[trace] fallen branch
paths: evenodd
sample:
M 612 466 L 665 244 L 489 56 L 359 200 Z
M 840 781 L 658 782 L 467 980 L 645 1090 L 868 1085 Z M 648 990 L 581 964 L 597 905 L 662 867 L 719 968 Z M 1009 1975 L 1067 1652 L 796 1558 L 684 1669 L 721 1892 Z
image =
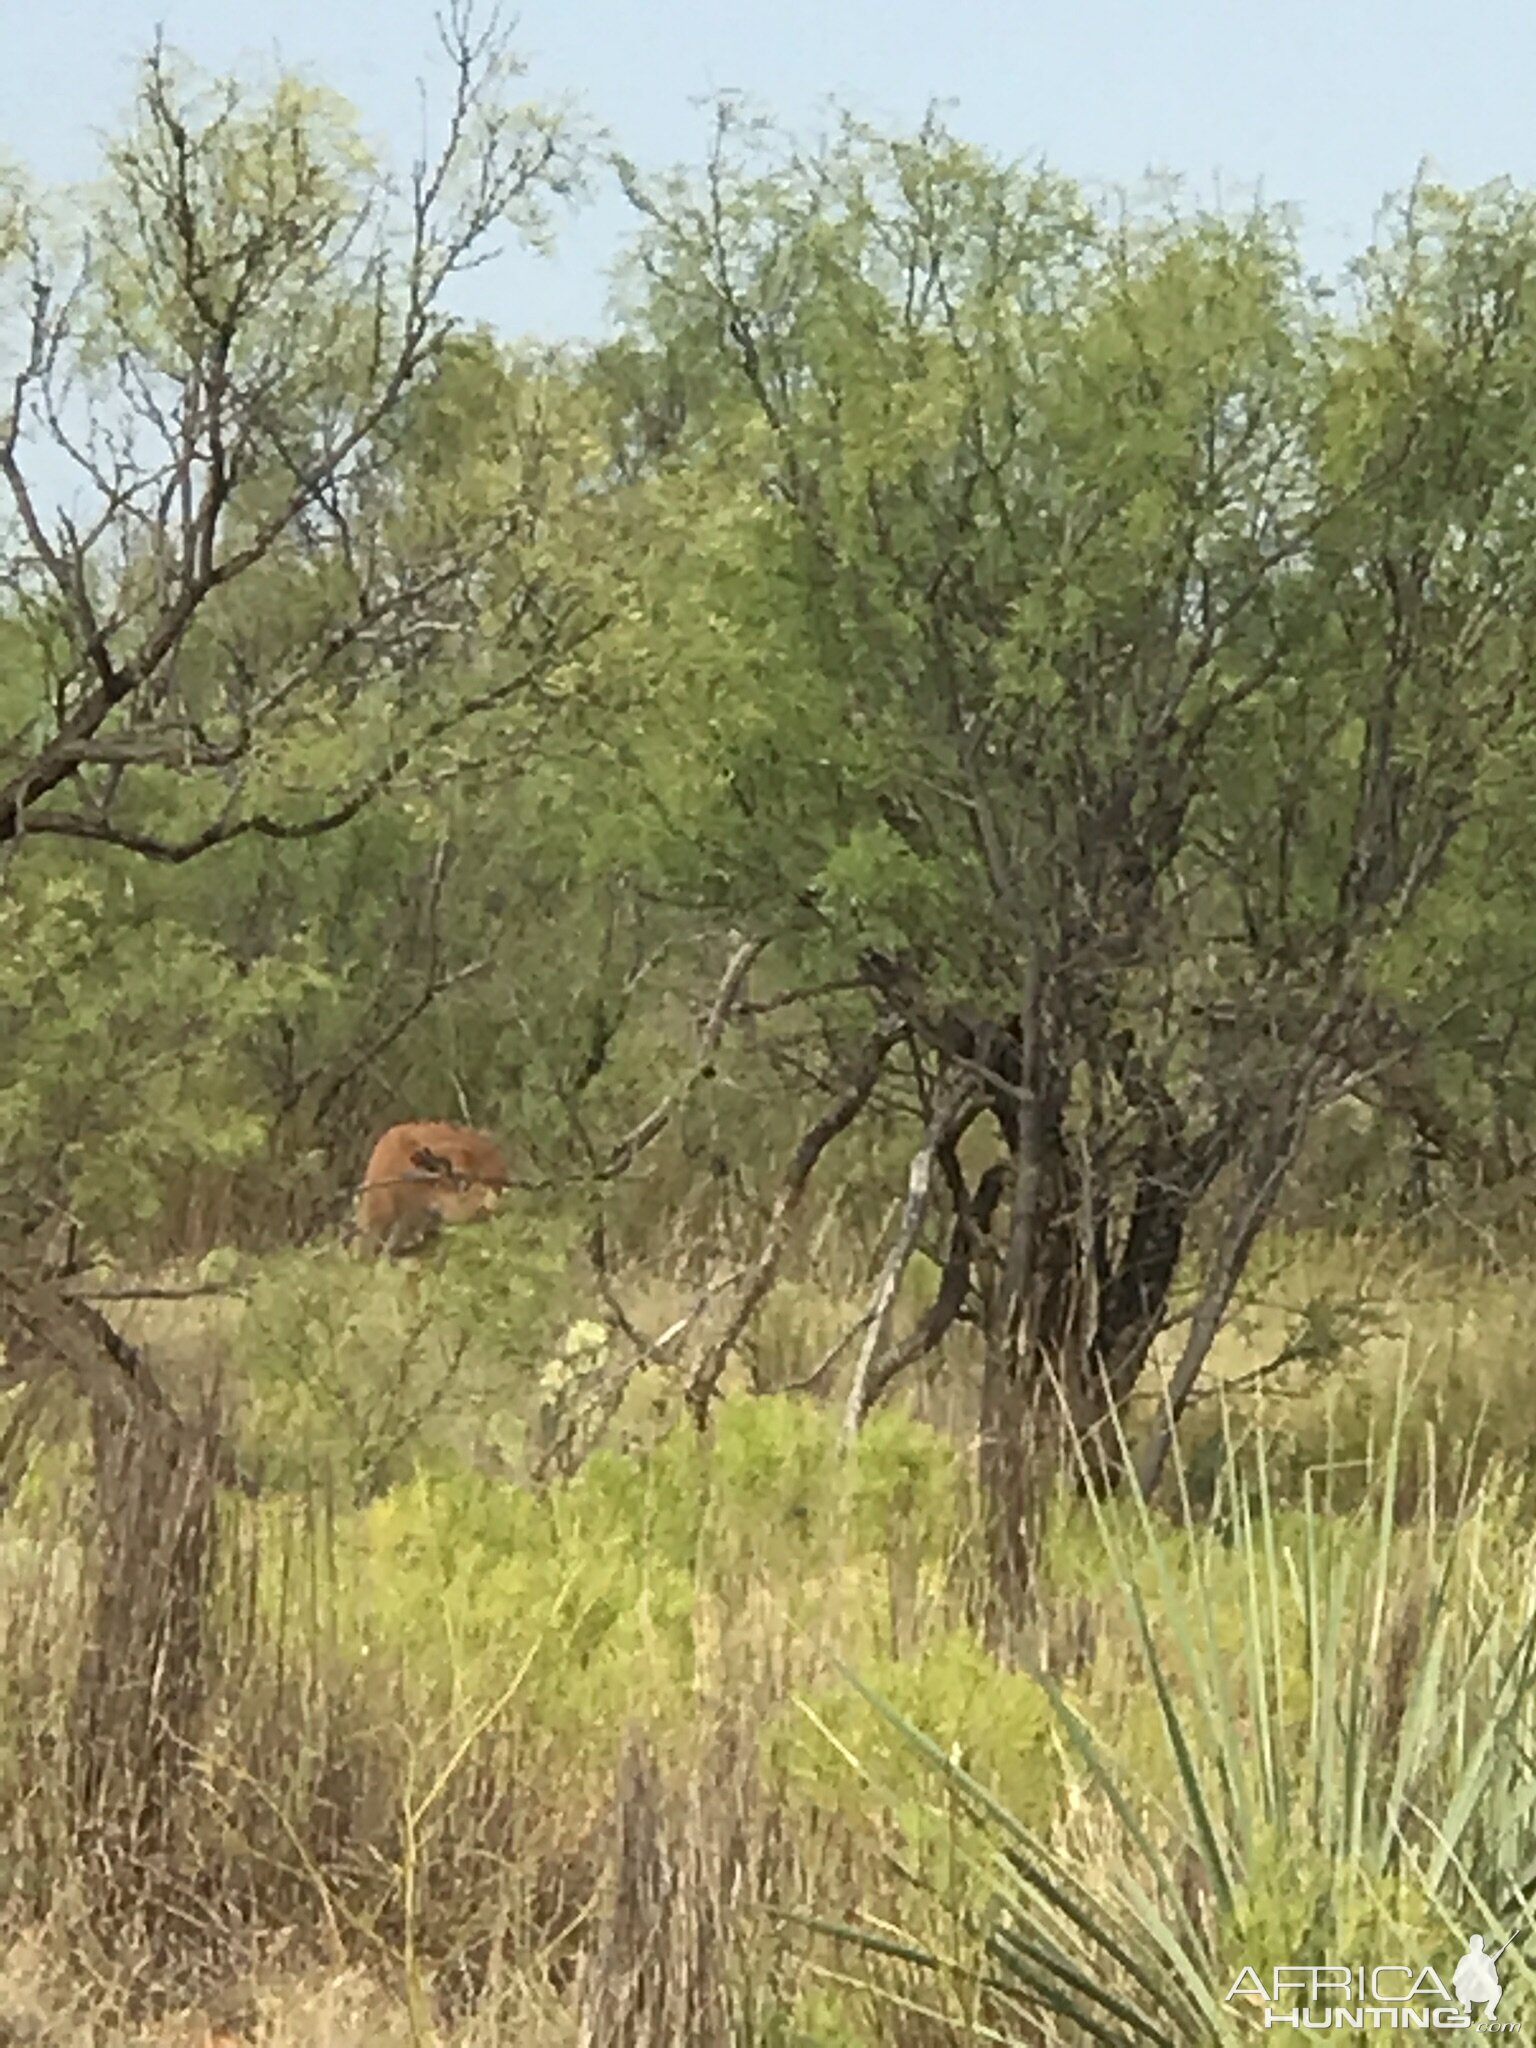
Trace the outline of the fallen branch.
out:
M 62 1290 L 66 1299 L 84 1302 L 126 1302 L 160 1300 L 183 1300 L 207 1297 L 248 1298 L 248 1290 L 235 1284 L 213 1282 L 184 1285 L 126 1284 L 109 1286 L 69 1287 Z

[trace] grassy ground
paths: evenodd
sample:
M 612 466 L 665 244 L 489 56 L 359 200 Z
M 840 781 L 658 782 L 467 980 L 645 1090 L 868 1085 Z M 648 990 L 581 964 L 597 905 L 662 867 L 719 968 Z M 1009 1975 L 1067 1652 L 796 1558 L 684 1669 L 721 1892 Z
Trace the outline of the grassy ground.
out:
M 1524 1765 L 1536 1736 L 1526 1672 L 1536 1634 L 1536 1538 L 1523 1493 L 1536 1412 L 1525 1390 L 1532 1282 L 1415 1262 L 1401 1247 L 1294 1240 L 1274 1248 L 1247 1313 L 1223 1340 L 1189 1454 L 1193 1519 L 1061 1500 L 1029 1669 L 995 1667 L 969 1626 L 977 1575 L 964 1356 L 840 1460 L 830 1415 L 798 1398 L 732 1395 L 707 1448 L 677 1428 L 667 1374 L 643 1375 L 604 1426 L 611 1445 L 574 1466 L 606 1410 L 597 1332 L 544 1311 L 534 1280 L 484 1247 L 412 1296 L 397 1275 L 297 1257 L 264 1268 L 249 1302 L 145 1304 L 135 1327 L 182 1398 L 219 1400 L 277 1492 L 203 1516 L 192 1481 L 171 1465 L 121 1480 L 122 1543 L 86 1555 L 79 1421 L 62 1395 L 33 1428 L 33 1454 L 0 1528 L 0 1889 L 9 1945 L 0 1964 L 0 2041 L 83 2044 L 222 2040 L 299 2044 L 741 2044 L 747 2048 L 1249 2038 L 1258 2016 L 1224 1995 L 1241 1967 L 1338 1956 L 1453 1965 L 1467 1927 L 1495 1929 L 1536 1859 Z M 839 1304 L 809 1287 L 785 1291 L 751 1365 L 769 1386 L 816 1362 L 839 1325 Z M 1512 1951 L 1501 2018 L 1521 2015 L 1527 1967 Z M 80 1797 L 82 1696 L 92 1708 L 90 1796 Z M 1074 1971 L 1114 2003 L 1083 2006 Z M 1300 1332 L 1301 1361 L 1265 1371 Z

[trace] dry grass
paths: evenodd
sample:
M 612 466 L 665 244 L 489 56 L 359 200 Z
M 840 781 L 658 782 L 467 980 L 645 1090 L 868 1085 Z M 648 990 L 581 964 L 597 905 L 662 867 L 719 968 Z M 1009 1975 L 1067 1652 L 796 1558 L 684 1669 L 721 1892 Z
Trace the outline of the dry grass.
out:
M 17 2048 L 411 2048 L 410 2019 L 398 2001 L 356 1969 L 322 1975 L 272 1967 L 231 1988 L 214 2007 L 171 2007 L 138 2024 L 123 2015 L 120 1983 L 83 1984 L 77 1971 L 63 1966 L 45 1933 L 33 1932 L 13 1940 L 0 1960 L 0 2038 Z
M 839 1479 L 787 1405 L 738 1404 L 759 1413 L 712 1465 L 667 1445 L 646 1465 L 589 1466 L 574 1485 L 532 1495 L 442 1468 L 442 1453 L 485 1427 L 479 1395 L 465 1411 L 445 1411 L 434 1484 L 409 1484 L 361 1507 L 323 1487 L 254 1506 L 206 1496 L 149 1445 L 114 1496 L 91 1505 L 65 1402 L 0 1535 L 0 2048 L 919 2048 L 954 2035 L 838 1983 L 825 1945 L 785 1923 L 785 1910 L 851 1914 L 893 1899 L 915 1866 L 945 1916 L 943 1827 L 926 1834 L 915 1785 L 839 1686 L 835 1659 L 848 1656 L 945 1742 L 1084 1855 L 1113 1853 L 1104 1813 L 1063 1774 L 1033 1682 L 987 1669 L 964 1625 L 970 1534 L 963 1494 L 943 1506 L 944 1462 L 920 1434 L 888 1445 L 889 1466 Z M 1403 1371 L 1425 1416 L 1485 1408 L 1507 1450 L 1531 1427 L 1521 1344 L 1530 1289 L 1398 1261 L 1379 1271 L 1380 1325 L 1331 1383 L 1302 1369 L 1265 1384 L 1243 1412 L 1282 1418 L 1299 1460 L 1338 1455 L 1397 1401 Z M 1119 1589 L 1069 1538 L 1041 1617 L 1041 1656 L 1075 1694 L 1114 1716 L 1126 1755 L 1153 1754 Z M 259 1379 L 263 1356 L 230 1303 L 145 1303 L 133 1325 L 180 1396 Z M 1361 1257 L 1313 1246 L 1260 1279 L 1260 1299 L 1223 1339 L 1213 1371 L 1243 1380 L 1291 1330 L 1299 1305 L 1325 1285 L 1359 1279 Z M 822 1292 L 787 1290 L 756 1357 L 766 1382 L 789 1378 L 797 1350 L 814 1365 L 849 1312 Z M 414 1328 L 415 1306 L 385 1290 L 361 1324 L 338 1318 L 323 1365 L 366 1380 Z M 665 1379 L 637 1387 L 615 1425 L 625 1444 L 652 1442 Z M 937 1420 L 963 1427 L 967 1368 L 916 1401 Z M 1381 1641 L 1383 1698 L 1412 1617 L 1392 1617 Z M 907 1817 L 894 1833 L 861 1783 L 857 1758 Z M 439 1373 L 453 1346 L 429 1329 L 423 1372 Z M 636 1298 L 663 1323 L 687 1290 Z

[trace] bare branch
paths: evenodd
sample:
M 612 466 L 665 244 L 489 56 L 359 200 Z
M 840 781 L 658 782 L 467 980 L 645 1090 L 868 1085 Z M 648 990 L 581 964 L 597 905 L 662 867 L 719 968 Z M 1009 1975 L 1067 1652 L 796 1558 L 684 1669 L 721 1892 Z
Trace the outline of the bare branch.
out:
M 784 1178 L 757 1257 L 744 1280 L 741 1298 L 727 1325 L 698 1366 L 688 1388 L 687 1401 L 697 1426 L 703 1430 L 730 1354 L 772 1286 L 791 1226 L 817 1163 L 829 1145 L 850 1126 L 873 1094 L 888 1052 L 901 1036 L 901 1025 L 887 1021 L 872 1035 L 847 1087 L 800 1140 Z
M 750 968 L 769 943 L 766 939 L 743 940 L 732 953 L 702 1030 L 698 1058 L 686 1078 L 613 1147 L 600 1171 L 603 1178 L 615 1178 L 627 1170 L 639 1153 L 658 1137 L 701 1080 L 709 1077 L 711 1064 L 735 1005 L 736 998 Z
M 845 1449 L 854 1440 L 865 1416 L 871 1372 L 886 1337 L 897 1291 L 915 1248 L 927 1213 L 935 1154 L 942 1134 L 939 1128 L 931 1124 L 911 1162 L 906 1195 L 897 1235 L 889 1253 L 865 1317 L 867 1328 L 856 1364 L 845 1407 L 840 1436 Z
M 28 717 L 0 739 L 0 845 L 31 832 L 110 843 L 154 859 L 183 862 L 246 832 L 303 837 L 342 826 L 398 778 L 411 756 L 511 700 L 516 683 L 465 694 L 344 792 L 318 801 L 302 824 L 246 807 L 243 761 L 307 711 L 373 631 L 390 628 L 390 650 L 403 668 L 422 669 L 442 651 L 421 613 L 428 590 L 451 593 L 454 635 L 484 621 L 470 593 L 479 564 L 506 562 L 508 531 L 486 532 L 475 563 L 453 534 L 391 562 L 378 515 L 397 496 L 398 444 L 407 398 L 436 363 L 448 327 L 442 294 L 511 213 L 537 233 L 541 198 L 574 190 L 578 167 L 562 121 L 501 103 L 515 66 L 500 18 L 457 3 L 442 30 L 455 81 L 445 137 L 409 198 L 403 251 L 389 216 L 390 189 L 318 115 L 298 117 L 278 92 L 264 105 L 222 86 L 201 104 L 160 46 L 142 69 L 137 130 L 111 148 L 106 195 L 71 278 L 33 244 L 33 317 L 0 430 L 0 486 L 8 491 L 28 550 L 7 580 L 69 635 L 70 661 L 55 683 L 51 722 Z M 271 675 L 268 645 L 248 664 L 237 659 L 216 721 L 198 711 L 181 666 L 228 630 L 230 588 L 269 566 L 295 574 L 342 563 L 340 609 L 313 627 L 308 652 Z M 169 767 L 213 786 L 219 814 L 195 830 L 165 831 L 141 811 L 123 824 L 77 794 L 94 766 L 110 767 L 112 798 L 136 786 L 136 769 Z M 510 619 L 524 643 L 518 674 L 534 681 L 597 629 L 566 597 L 549 602 L 542 562 Z M 46 514 L 28 463 L 39 439 L 71 463 L 95 502 L 84 516 Z M 543 509 L 540 442 L 515 537 L 531 539 Z

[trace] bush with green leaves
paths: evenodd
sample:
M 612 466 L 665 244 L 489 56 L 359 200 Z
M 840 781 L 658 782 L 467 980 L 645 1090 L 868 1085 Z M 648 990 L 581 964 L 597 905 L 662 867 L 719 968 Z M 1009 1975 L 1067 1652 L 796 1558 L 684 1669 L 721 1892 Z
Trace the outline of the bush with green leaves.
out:
M 327 1249 L 272 1255 L 255 1266 L 249 1300 L 231 1343 L 231 1364 L 242 1409 L 239 1433 L 266 1476 L 280 1486 L 333 1482 L 343 1494 L 372 1493 L 404 1476 L 419 1460 L 519 1456 L 537 1411 L 540 1373 L 560 1343 L 566 1318 L 566 1246 L 559 1231 L 520 1228 L 511 1214 L 479 1232 L 448 1233 L 417 1267 L 355 1259 Z

